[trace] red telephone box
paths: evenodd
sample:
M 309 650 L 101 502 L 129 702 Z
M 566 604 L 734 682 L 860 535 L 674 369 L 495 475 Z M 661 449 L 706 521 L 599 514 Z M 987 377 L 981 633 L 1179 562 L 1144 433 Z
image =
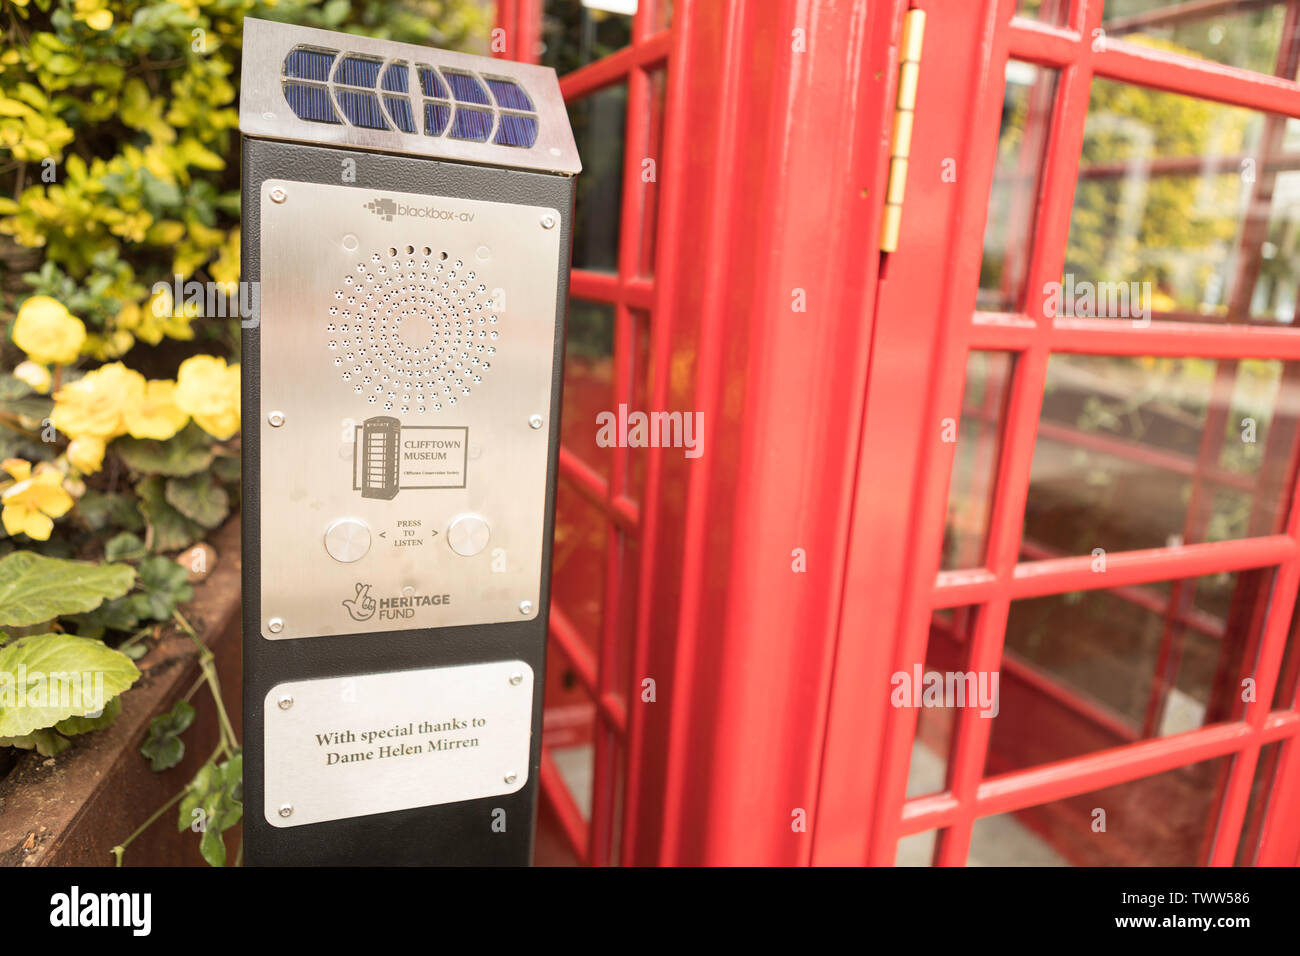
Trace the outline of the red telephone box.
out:
M 738 0 L 500 0 L 495 52 L 559 68 L 585 170 L 579 181 L 566 364 L 538 861 L 591 863 L 1296 864 L 1300 859 L 1296 592 L 1300 582 L 1300 329 L 1300 2 L 1147 0 L 855 0 L 832 4 Z M 621 410 L 699 413 L 700 455 L 600 441 L 596 417 Z M 992 706 L 932 706 L 900 688 L 929 672 L 997 681 Z M 926 13 L 913 103 L 899 51 L 908 8 Z M 880 242 L 889 201 L 902 200 L 898 242 Z

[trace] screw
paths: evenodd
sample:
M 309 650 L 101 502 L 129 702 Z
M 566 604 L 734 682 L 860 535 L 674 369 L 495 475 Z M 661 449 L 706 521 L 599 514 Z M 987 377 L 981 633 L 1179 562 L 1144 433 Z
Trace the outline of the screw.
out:
M 521 614 L 527 615 L 531 613 L 533 608 L 532 602 L 528 600 L 520 601 L 519 608 Z
M 544 422 L 543 417 L 539 414 L 532 414 L 528 420 L 529 424 L 532 429 L 540 429 Z
M 543 228 L 548 230 L 553 228 L 556 224 L 556 220 L 554 216 L 550 214 L 546 214 L 542 216 L 540 221 Z
M 281 427 L 284 423 L 285 419 L 284 412 L 278 411 L 273 411 L 268 414 L 268 422 L 273 427 Z
M 278 204 L 284 203 L 287 198 L 287 193 L 283 188 L 275 187 L 270 190 L 269 195 L 272 201 Z
M 279 633 L 283 630 L 284 623 L 282 619 L 278 617 L 273 617 L 268 622 L 268 628 L 271 633 Z
M 293 811 L 293 807 L 289 804 L 283 804 L 279 809 L 279 814 L 282 818 L 286 818 L 292 815 Z
M 513 772 L 506 774 L 503 780 L 508 784 L 513 784 L 517 778 L 517 774 Z
M 282 695 L 278 700 L 278 705 L 281 710 L 289 710 L 293 705 L 294 701 L 291 695 Z
M 522 681 L 522 674 L 518 673 L 515 673 L 510 676 L 509 681 L 510 685 L 519 685 Z

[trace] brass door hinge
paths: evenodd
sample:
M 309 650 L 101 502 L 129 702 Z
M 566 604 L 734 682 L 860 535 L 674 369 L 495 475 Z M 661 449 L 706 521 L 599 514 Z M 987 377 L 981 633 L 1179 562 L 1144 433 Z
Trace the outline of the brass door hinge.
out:
M 890 155 L 890 168 L 881 228 L 880 246 L 881 252 L 891 252 L 896 249 L 899 237 L 913 126 L 913 120 L 926 15 L 924 10 L 914 9 L 907 12 L 904 17 L 900 49 L 899 77 L 896 104 L 893 120 Z

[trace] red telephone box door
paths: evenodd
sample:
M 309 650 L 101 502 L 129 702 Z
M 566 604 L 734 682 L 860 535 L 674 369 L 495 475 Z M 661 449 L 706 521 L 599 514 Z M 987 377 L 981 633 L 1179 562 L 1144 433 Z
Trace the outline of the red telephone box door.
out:
M 1296 464 L 1300 443 L 1300 329 L 1296 328 L 1300 211 L 1300 4 L 915 0 L 928 13 L 900 242 L 884 259 L 814 844 L 814 863 L 1295 864 L 1300 850 L 1300 761 L 1295 602 L 1300 573 Z

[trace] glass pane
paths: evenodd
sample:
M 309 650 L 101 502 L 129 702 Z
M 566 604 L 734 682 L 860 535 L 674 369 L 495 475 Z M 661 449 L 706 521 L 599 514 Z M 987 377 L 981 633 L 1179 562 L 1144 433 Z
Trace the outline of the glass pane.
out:
M 899 840 L 896 849 L 895 866 L 920 867 L 931 866 L 939 830 L 930 830 L 904 837 Z
M 1131 550 L 1271 534 L 1283 530 L 1289 498 L 1291 458 L 1300 410 L 1300 366 L 1264 360 L 1221 361 L 1193 358 L 1112 357 L 1057 354 L 1050 358 L 1027 501 L 1021 551 L 1022 559 Z
M 563 447 L 608 480 L 610 473 L 611 448 L 598 446 L 597 414 L 615 409 L 613 382 L 613 348 L 615 307 L 605 304 L 571 299 L 567 318 L 561 422 L 561 440 Z
M 659 182 L 661 172 L 666 84 L 666 71 L 661 69 L 649 74 L 650 88 L 650 101 L 647 119 L 647 152 L 640 165 L 640 179 L 642 190 L 640 245 L 637 261 L 637 270 L 639 275 L 646 278 L 653 276 L 657 241 Z
M 585 818 L 589 820 L 592 799 L 594 752 L 594 736 L 597 724 L 595 703 L 580 681 L 571 663 L 552 641 L 548 649 L 544 705 L 543 742 L 555 763 L 561 777 Z
M 1106 0 L 1102 25 L 1108 37 L 1269 74 L 1295 77 L 1294 30 L 1284 43 L 1286 0 L 1232 0 L 1210 3 L 1181 0 Z
M 1055 25 L 1065 25 L 1068 14 L 1069 0 L 1017 0 L 1015 12 L 1016 16 L 1032 19 Z
M 957 431 L 949 490 L 941 570 L 976 568 L 983 564 L 990 512 L 1005 413 L 1006 398 L 1010 388 L 1014 357 L 1011 353 L 972 351 L 968 357 L 961 418 Z
M 1055 867 L 1069 866 L 1069 862 L 1048 841 L 1019 819 L 1015 812 L 980 818 L 973 825 L 966 866 L 995 867 L 1010 866 Z
M 568 111 L 578 151 L 582 158 L 583 174 L 577 177 L 572 262 L 574 268 L 613 272 L 617 270 L 622 197 L 627 85 L 621 84 L 600 90 L 568 105 Z
M 1295 245 L 1300 232 L 1300 124 L 1285 118 L 1097 78 L 1092 84 L 1079 176 L 1075 195 L 1058 316 L 1224 322 L 1294 323 L 1300 264 Z
M 542 28 L 543 51 L 541 57 L 542 64 L 553 68 L 562 75 L 607 56 L 630 44 L 632 19 L 629 13 L 636 11 L 636 0 L 546 0 L 543 11 Z
M 640 681 L 634 681 L 633 669 L 638 603 L 637 605 L 640 564 L 640 553 L 638 542 L 627 534 L 619 532 L 619 617 L 614 649 L 609 689 L 624 702 L 639 699 Z
M 1300 605 L 1300 601 L 1297 601 L 1292 617 L 1282 660 L 1271 706 L 1271 710 L 1289 710 L 1297 707 L 1297 686 L 1300 682 Z
M 1249 866 L 1254 864 L 1267 808 L 1272 792 L 1282 748 L 1281 741 L 1263 746 L 1260 750 L 1252 783 L 1248 805 L 1239 840 L 1235 861 L 1236 866 Z
M 1178 768 L 1157 775 L 1010 813 L 975 821 L 968 864 L 1042 865 L 1045 857 L 1057 865 L 1092 866 L 1192 866 L 1201 864 L 1206 838 L 1216 819 L 1215 795 L 1217 783 L 1230 764 L 1230 756 Z M 1013 834 L 1019 849 L 1011 850 L 1001 842 Z
M 996 160 L 985 231 L 977 307 L 984 311 L 1003 312 L 1021 309 L 1023 303 L 1040 175 L 1050 125 L 1057 72 L 1017 61 L 1009 61 L 1005 73 L 1006 84 Z
M 581 494 L 567 480 L 561 480 L 557 486 L 552 577 L 553 603 L 576 627 L 584 642 L 594 653 L 598 650 L 604 603 L 605 545 L 608 523 L 603 512 Z
M 948 699 L 927 704 L 923 704 L 918 710 L 906 795 L 911 798 L 944 791 L 947 787 L 947 772 L 958 708 Z M 976 607 L 966 606 L 953 609 L 939 609 L 933 615 L 926 651 L 924 673 L 943 675 L 966 671 L 969 656 L 970 638 L 977 612 Z M 913 694 L 899 692 L 901 687 L 911 692 L 915 673 L 894 675 L 891 702 L 896 705 L 910 706 L 917 700 Z
M 999 711 L 993 723 L 985 770 L 987 777 L 1239 718 L 1242 708 L 1240 677 L 1247 672 L 1243 656 L 1255 651 L 1273 578 L 1272 568 L 1136 586 L 1067 593 L 1011 602 L 999 686 Z
M 634 311 L 632 315 L 635 340 L 633 355 L 631 411 L 651 412 L 651 401 L 653 393 L 653 369 L 651 359 L 650 322 L 648 313 Z M 639 505 L 644 499 L 645 483 L 650 449 L 638 445 L 627 448 L 627 495 Z

